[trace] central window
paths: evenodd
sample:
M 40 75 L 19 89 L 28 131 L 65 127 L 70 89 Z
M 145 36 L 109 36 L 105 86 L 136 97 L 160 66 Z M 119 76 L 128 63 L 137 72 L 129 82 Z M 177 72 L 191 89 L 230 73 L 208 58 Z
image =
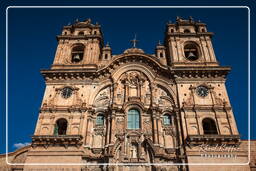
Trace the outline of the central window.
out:
M 128 115 L 127 124 L 128 129 L 139 129 L 140 127 L 140 112 L 136 109 L 131 109 L 128 111 Z

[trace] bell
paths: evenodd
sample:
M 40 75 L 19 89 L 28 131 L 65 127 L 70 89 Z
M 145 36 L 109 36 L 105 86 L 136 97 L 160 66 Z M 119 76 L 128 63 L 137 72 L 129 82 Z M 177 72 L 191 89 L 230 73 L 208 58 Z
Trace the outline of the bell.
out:
M 80 54 L 75 54 L 74 58 L 73 56 L 73 61 L 75 62 L 79 62 L 81 59 L 79 55 Z
M 196 59 L 196 57 L 193 52 L 190 51 L 188 55 L 188 59 Z

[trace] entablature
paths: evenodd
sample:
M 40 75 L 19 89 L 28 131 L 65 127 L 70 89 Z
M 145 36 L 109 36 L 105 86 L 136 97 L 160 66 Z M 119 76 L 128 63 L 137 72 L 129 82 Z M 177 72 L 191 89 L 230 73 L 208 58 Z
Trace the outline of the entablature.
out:
M 33 148 L 39 146 L 44 146 L 46 149 L 49 146 L 55 146 L 55 145 L 68 147 L 69 146 L 76 146 L 78 147 L 82 145 L 82 140 L 83 136 L 79 135 L 35 135 L 33 136 L 32 137 L 32 143 L 31 145 Z
M 178 79 L 191 78 L 220 78 L 225 79 L 228 73 L 230 72 L 231 68 L 232 67 L 170 67 L 170 71 L 174 76 L 176 81 Z
M 240 135 L 189 135 L 188 137 L 187 135 L 186 141 L 187 143 L 192 145 L 205 144 L 221 144 L 225 143 L 226 144 L 239 144 L 240 142 Z

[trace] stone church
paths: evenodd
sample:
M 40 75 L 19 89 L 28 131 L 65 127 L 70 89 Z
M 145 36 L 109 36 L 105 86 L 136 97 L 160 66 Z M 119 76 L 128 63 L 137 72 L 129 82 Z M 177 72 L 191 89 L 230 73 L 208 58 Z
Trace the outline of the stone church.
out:
M 44 95 L 31 145 L 27 146 L 9 154 L 8 161 L 15 164 L 1 168 L 11 169 L 9 170 L 40 171 L 85 171 L 90 170 L 101 171 L 133 171 L 137 170 L 146 171 L 203 171 L 207 170 L 244 171 L 251 170 L 248 163 L 248 156 L 247 141 L 241 141 L 225 85 L 227 75 L 231 68 L 224 66 L 220 66 L 216 58 L 211 40 L 214 33 L 208 31 L 205 24 L 192 18 L 184 19 L 177 17 L 176 22 L 167 24 L 163 44 L 160 43 L 156 45 L 154 54 L 148 54 L 136 46 L 137 42 L 136 38 L 132 40 L 133 46 L 127 49 L 121 54 L 113 54 L 109 44 L 105 44 L 100 24 L 93 24 L 91 20 L 79 21 L 63 27 L 61 34 L 57 36 L 58 44 L 53 64 L 49 69 L 41 70 L 46 86 Z M 216 163 L 229 163 L 218 167 Z M 255 168 L 255 163 L 250 167 Z

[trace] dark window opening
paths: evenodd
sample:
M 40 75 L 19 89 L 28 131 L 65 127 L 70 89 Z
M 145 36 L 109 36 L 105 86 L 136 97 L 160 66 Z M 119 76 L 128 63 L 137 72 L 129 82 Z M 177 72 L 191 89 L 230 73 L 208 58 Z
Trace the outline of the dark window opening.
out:
M 67 35 L 67 32 L 64 32 L 64 35 Z
M 207 118 L 202 121 L 203 125 L 204 134 L 218 134 L 216 126 L 215 121 L 209 118 Z
M 159 55 L 162 59 L 163 56 L 163 53 L 161 52 L 160 51 Z
M 81 31 L 77 34 L 80 35 L 84 35 L 84 32 Z
M 205 32 L 205 29 L 200 30 L 203 32 Z
M 185 29 L 184 32 L 185 33 L 190 33 L 190 30 L 189 29 Z
M 190 43 L 186 45 L 185 44 L 184 49 L 185 57 L 189 60 L 194 61 L 198 59 L 199 57 L 198 49 L 196 45 L 197 44 L 191 43 Z
M 66 123 L 68 123 L 67 120 L 62 118 L 63 119 L 58 119 L 56 122 L 54 130 L 54 135 L 66 135 L 67 127 L 68 124 Z
M 77 63 L 81 61 L 83 59 L 84 53 L 84 45 L 79 45 L 75 46 L 72 50 L 72 58 L 71 62 L 73 63 Z
M 171 29 L 171 33 L 174 33 L 174 29 Z
M 105 59 L 108 59 L 108 54 L 105 54 Z

